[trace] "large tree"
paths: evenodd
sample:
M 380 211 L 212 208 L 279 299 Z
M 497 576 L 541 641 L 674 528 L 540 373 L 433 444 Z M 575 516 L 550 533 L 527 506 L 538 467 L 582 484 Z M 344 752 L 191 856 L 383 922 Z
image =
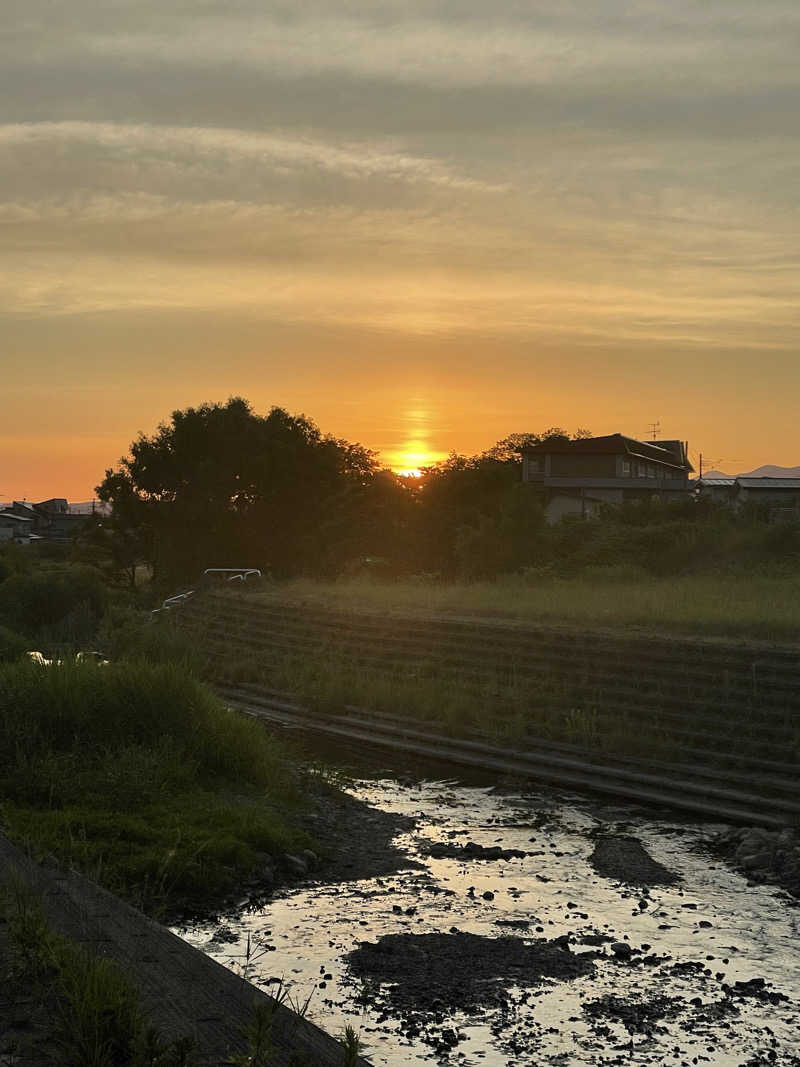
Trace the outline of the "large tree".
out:
M 283 575 L 303 571 L 332 574 L 346 562 L 354 542 L 350 536 L 374 479 L 376 464 L 373 454 L 366 448 L 323 434 L 310 419 L 275 407 L 264 417 L 256 414 L 246 400 L 236 397 L 223 404 L 209 404 L 178 411 L 151 436 L 140 434 L 116 470 L 109 470 L 97 491 L 100 498 L 125 514 L 125 528 L 148 528 L 152 564 L 161 577 L 175 580 L 193 578 L 206 566 L 263 566 Z

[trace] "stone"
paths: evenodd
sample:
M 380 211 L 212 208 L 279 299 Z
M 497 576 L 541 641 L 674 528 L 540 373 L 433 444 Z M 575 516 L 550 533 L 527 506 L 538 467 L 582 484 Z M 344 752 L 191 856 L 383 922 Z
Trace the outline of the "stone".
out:
M 291 875 L 298 877 L 305 877 L 308 873 L 308 868 L 306 862 L 298 856 L 286 853 L 283 857 L 283 865 Z

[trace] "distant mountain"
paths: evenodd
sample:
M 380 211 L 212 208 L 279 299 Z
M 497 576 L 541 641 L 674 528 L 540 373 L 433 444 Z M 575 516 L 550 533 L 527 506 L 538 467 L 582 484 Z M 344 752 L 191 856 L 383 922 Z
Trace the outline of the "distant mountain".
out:
M 745 477 L 786 478 L 800 478 L 800 466 L 790 467 L 785 467 L 768 464 L 746 473 L 742 473 L 738 476 Z
M 768 464 L 749 472 L 741 472 L 735 476 L 715 469 L 702 472 L 704 478 L 761 477 L 764 478 L 800 478 L 800 466 L 790 467 L 784 467 Z

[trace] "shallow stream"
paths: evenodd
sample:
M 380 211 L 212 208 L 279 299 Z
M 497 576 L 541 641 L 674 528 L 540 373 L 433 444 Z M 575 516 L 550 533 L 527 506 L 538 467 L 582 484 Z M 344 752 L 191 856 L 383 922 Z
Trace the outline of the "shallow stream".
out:
M 427 1061 L 457 1064 L 709 1064 L 721 1067 L 800 1064 L 800 910 L 782 891 L 753 885 L 712 856 L 704 846 L 722 825 L 658 821 L 648 812 L 544 791 L 507 794 L 452 781 L 357 781 L 347 787 L 353 795 L 381 809 L 416 817 L 416 826 L 395 842 L 417 866 L 383 877 L 326 885 L 324 881 L 287 889 L 261 909 L 181 931 L 185 939 L 263 988 L 274 988 L 278 979 L 296 1004 L 308 1003 L 307 1016 L 334 1035 L 350 1023 L 360 1034 L 365 1055 L 377 1066 L 393 1067 Z M 373 981 L 366 989 L 350 971 L 346 958 L 361 943 L 392 934 L 456 933 L 552 940 L 568 934 L 571 954 L 591 953 L 593 972 L 566 980 L 548 978 L 526 990 L 510 983 L 501 998 L 467 1013 L 423 997 L 419 1014 L 398 1011 L 390 988 Z M 589 862 L 597 833 L 634 835 L 656 861 L 681 877 L 677 885 L 639 888 L 598 875 Z M 521 850 L 523 859 L 430 858 L 430 842 Z

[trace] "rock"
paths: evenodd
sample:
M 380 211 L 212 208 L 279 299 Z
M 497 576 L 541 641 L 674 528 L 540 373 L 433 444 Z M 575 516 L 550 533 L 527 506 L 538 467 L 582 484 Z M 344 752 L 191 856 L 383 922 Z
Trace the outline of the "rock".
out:
M 610 947 L 613 954 L 621 959 L 629 959 L 632 955 L 632 949 L 630 945 L 624 942 L 613 942 Z
M 483 899 L 487 901 L 493 901 L 495 894 L 491 891 L 487 891 L 482 894 Z
M 623 835 L 604 835 L 596 839 L 594 849 L 589 860 L 594 869 L 601 875 L 634 885 L 642 886 L 675 884 L 680 880 L 678 875 L 653 859 L 636 838 Z
M 309 870 L 316 868 L 319 864 L 319 858 L 313 850 L 307 848 L 300 851 L 299 856 L 306 864 Z
M 308 873 L 308 868 L 306 862 L 298 856 L 286 853 L 283 857 L 283 865 L 290 874 L 296 877 L 305 877 Z
M 756 852 L 748 852 L 744 854 L 737 854 L 738 861 L 746 870 L 753 871 L 770 868 L 772 860 L 772 852 L 763 850 Z

